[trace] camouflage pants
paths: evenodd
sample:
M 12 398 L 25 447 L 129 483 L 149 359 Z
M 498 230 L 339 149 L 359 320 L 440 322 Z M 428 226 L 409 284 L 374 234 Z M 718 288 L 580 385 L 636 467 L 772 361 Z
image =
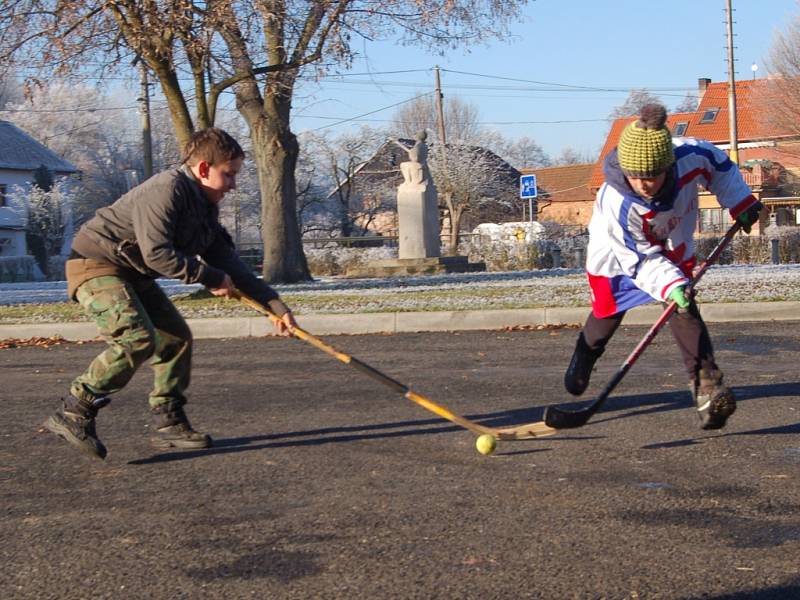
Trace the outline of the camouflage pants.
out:
M 95 358 L 84 373 L 73 381 L 70 390 L 71 394 L 80 400 L 88 401 L 117 392 L 125 386 L 142 363 L 149 358 L 154 374 L 154 385 L 149 397 L 150 407 L 174 400 L 185 402 L 184 392 L 189 385 L 192 342 L 191 332 L 183 317 L 154 280 L 133 284 L 115 276 L 102 276 L 86 281 L 77 290 L 76 299 L 97 325 L 101 336 L 109 344 L 104 352 Z

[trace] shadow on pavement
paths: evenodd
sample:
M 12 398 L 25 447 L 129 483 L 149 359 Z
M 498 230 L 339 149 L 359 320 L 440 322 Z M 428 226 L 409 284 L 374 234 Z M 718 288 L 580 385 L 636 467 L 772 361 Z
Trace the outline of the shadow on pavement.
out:
M 220 439 L 214 441 L 214 447 L 202 450 L 165 452 L 146 458 L 129 461 L 130 465 L 140 465 L 191 459 L 206 456 L 267 449 L 272 448 L 314 446 L 324 444 L 435 434 L 463 431 L 460 427 L 438 418 L 431 419 L 364 425 L 332 427 L 317 429 Z M 543 407 L 536 407 L 476 415 L 467 415 L 468 419 L 487 426 L 502 427 L 541 420 L 543 415 Z M 570 436 L 570 440 L 596 439 L 600 436 Z
M 800 422 L 796 423 L 750 430 L 746 431 L 726 432 L 713 432 L 702 436 L 643 446 L 642 449 L 657 449 L 672 448 L 699 444 L 706 439 L 720 437 L 728 437 L 750 435 L 776 435 L 785 434 L 795 435 L 800 434 Z M 746 388 L 733 388 L 738 401 L 752 400 L 775 396 L 800 396 L 800 383 L 780 383 L 760 386 L 750 386 Z M 652 412 L 656 410 L 669 410 L 669 406 L 644 412 Z M 642 414 L 641 410 L 634 414 Z
M 205 450 L 181 451 L 161 453 L 147 458 L 132 460 L 128 464 L 139 465 L 190 459 L 213 455 L 285 447 L 297 447 L 378 439 L 447 433 L 462 430 L 458 427 L 433 417 L 432 419 L 376 424 L 325 428 L 310 430 L 221 439 L 215 441 L 215 447 Z M 683 391 L 670 391 L 652 394 L 612 397 L 607 400 L 613 411 L 626 411 L 626 413 L 592 421 L 598 423 L 647 414 L 690 407 L 691 403 L 688 393 Z M 492 427 L 503 427 L 541 420 L 543 415 L 543 406 L 476 415 L 467 415 L 468 419 Z M 745 401 L 773 396 L 800 396 L 800 383 L 794 382 L 733 388 L 738 400 Z M 793 434 L 800 433 L 800 424 L 789 425 L 727 434 L 715 433 L 705 437 L 732 435 Z M 684 446 L 700 443 L 703 438 L 691 438 L 644 446 L 644 450 Z M 599 436 L 570 436 L 566 439 L 573 441 L 598 438 Z M 576 407 L 585 403 L 571 403 L 566 407 Z
M 800 598 L 800 580 L 795 579 L 784 584 L 756 590 L 745 591 L 713 596 L 701 596 L 706 600 L 784 600 Z M 694 600 L 698 596 L 686 597 L 685 600 Z
M 601 418 L 595 418 L 592 422 L 596 423 L 654 413 L 688 408 L 693 406 L 689 390 L 677 390 L 657 393 L 610 397 L 607 401 L 602 412 L 598 416 L 614 411 L 630 411 L 623 414 Z M 791 396 L 800 396 L 800 382 L 788 382 L 764 385 L 732 387 L 738 403 L 746 401 L 770 397 Z M 569 408 L 576 408 L 585 403 L 573 403 L 565 406 Z

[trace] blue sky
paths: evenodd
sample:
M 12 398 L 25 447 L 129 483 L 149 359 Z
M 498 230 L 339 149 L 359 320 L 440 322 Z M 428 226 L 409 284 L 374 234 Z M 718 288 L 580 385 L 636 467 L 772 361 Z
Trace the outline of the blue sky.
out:
M 622 0 L 540 0 L 530 3 L 512 30 L 512 38 L 440 56 L 411 47 L 400 47 L 390 42 L 358 43 L 359 56 L 346 78 L 327 78 L 316 87 L 306 86 L 298 92 L 294 105 L 293 130 L 297 133 L 324 127 L 333 133 L 355 130 L 362 124 L 385 127 L 393 112 L 392 108 L 344 123 L 335 123 L 401 102 L 434 87 L 433 65 L 440 65 L 444 96 L 456 95 L 478 106 L 481 122 L 511 138 L 529 135 L 554 158 L 567 146 L 582 152 L 597 152 L 610 126 L 605 119 L 615 106 L 622 104 L 631 88 L 646 88 L 661 97 L 670 110 L 682 101 L 688 91 L 696 92 L 699 77 L 708 77 L 715 81 L 727 81 L 727 43 L 725 17 L 726 0 L 672 0 L 668 2 Z M 768 74 L 764 66 L 775 32 L 800 13 L 797 0 L 733 0 L 736 71 L 737 80 L 753 78 L 752 63 L 758 64 L 757 78 Z M 570 91 L 564 86 L 612 88 L 618 91 Z M 355 74 L 406 70 L 415 72 L 368 76 Z M 502 77 L 525 80 L 520 82 L 497 79 Z M 543 86 L 532 82 L 544 82 L 560 86 Z

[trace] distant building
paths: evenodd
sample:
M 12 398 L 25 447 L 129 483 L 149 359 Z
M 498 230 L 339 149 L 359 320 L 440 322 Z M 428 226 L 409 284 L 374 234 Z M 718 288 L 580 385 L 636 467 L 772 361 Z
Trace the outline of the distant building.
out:
M 779 225 L 800 225 L 800 137 L 787 125 L 776 122 L 770 115 L 770 99 L 776 92 L 774 80 L 766 79 L 736 81 L 737 142 L 740 171 L 756 197 L 768 208 L 759 225 L 753 228 L 752 234 L 758 234 L 767 223 L 775 222 Z M 707 140 L 726 151 L 730 150 L 728 95 L 728 82 L 712 83 L 710 79 L 702 78 L 698 80 L 699 104 L 695 112 L 669 114 L 667 123 L 674 137 L 691 137 Z M 713 194 L 702 192 L 700 198 L 698 233 L 718 233 L 727 229 L 730 224 L 729 212 L 720 208 Z M 589 186 L 593 194 L 603 183 L 602 165 L 606 155 L 614 149 L 625 126 L 637 117 L 615 119 L 590 179 Z
M 595 166 L 594 163 L 539 168 L 521 168 L 521 174 L 535 174 L 537 185 L 538 221 L 554 221 L 566 226 L 581 229 L 586 227 L 590 219 L 595 198 L 594 194 L 589 187 L 589 181 Z
M 26 189 L 30 188 L 35 170 L 43 166 L 51 172 L 55 180 L 75 175 L 80 172 L 74 165 L 63 159 L 10 122 L 0 120 L 0 257 L 21 256 L 27 255 L 25 229 L 28 211 L 28 207 L 17 204 L 11 194 L 14 187 L 19 186 Z
M 756 235 L 769 223 L 780 225 L 800 225 L 800 135 L 796 134 L 797 128 L 776 122 L 770 115 L 770 100 L 777 93 L 774 79 L 757 79 L 736 81 L 738 156 L 742 175 L 757 197 L 767 208 L 760 224 L 752 229 Z M 597 162 L 593 164 L 521 169 L 521 174 L 537 174 L 539 221 L 554 221 L 566 226 L 588 226 L 595 196 L 603 181 L 603 160 L 616 147 L 623 128 L 638 117 L 632 116 L 614 120 Z M 713 83 L 710 79 L 703 78 L 698 81 L 699 104 L 695 112 L 668 114 L 667 124 L 674 137 L 691 137 L 707 140 L 726 151 L 730 150 L 728 95 L 728 82 Z M 714 195 L 701 191 L 698 233 L 719 233 L 731 225 L 728 212 L 720 208 Z

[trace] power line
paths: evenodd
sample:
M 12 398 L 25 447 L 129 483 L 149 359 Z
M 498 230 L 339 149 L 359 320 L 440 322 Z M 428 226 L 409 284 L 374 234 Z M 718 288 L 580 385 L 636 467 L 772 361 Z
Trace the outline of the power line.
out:
M 139 108 L 136 106 L 125 106 L 123 107 L 93 107 L 64 109 L 0 109 L 0 112 L 17 113 L 57 113 L 80 112 L 118 111 L 121 110 L 129 110 Z
M 533 84 L 536 85 L 555 86 L 561 88 L 569 88 L 573 91 L 593 91 L 616 92 L 629 92 L 635 89 L 639 89 L 643 88 L 652 91 L 679 91 L 686 90 L 686 87 L 670 87 L 628 86 L 619 87 L 607 86 L 600 87 L 537 81 L 524 79 L 493 75 L 460 71 L 445 69 L 441 71 L 484 78 Z M 565 92 L 570 90 L 561 90 Z
M 405 70 L 383 71 L 356 73 L 326 74 L 318 76 L 299 76 L 298 79 L 306 81 L 309 80 L 314 80 L 345 77 L 358 76 L 388 75 L 393 74 L 418 73 L 429 72 L 433 69 L 430 68 L 423 69 L 411 69 Z
M 324 126 L 317 128 L 311 131 L 317 131 L 352 121 L 354 121 L 366 116 L 392 108 L 433 94 L 433 92 L 428 92 L 381 108 L 350 118 L 346 119 Z
M 594 118 L 590 119 L 561 120 L 543 121 L 482 121 L 473 124 L 477 125 L 503 125 L 526 124 L 562 124 L 575 123 L 598 122 L 607 122 L 614 119 L 604 118 Z M 362 122 L 397 122 L 393 119 L 365 119 L 356 117 L 346 120 L 356 120 Z M 340 119 L 340 117 L 333 117 L 318 115 L 302 115 L 302 118 L 310 118 L 328 120 Z M 452 121 L 448 121 L 448 124 L 457 125 L 472 124 Z M 404 124 L 412 124 L 414 123 L 402 122 Z

